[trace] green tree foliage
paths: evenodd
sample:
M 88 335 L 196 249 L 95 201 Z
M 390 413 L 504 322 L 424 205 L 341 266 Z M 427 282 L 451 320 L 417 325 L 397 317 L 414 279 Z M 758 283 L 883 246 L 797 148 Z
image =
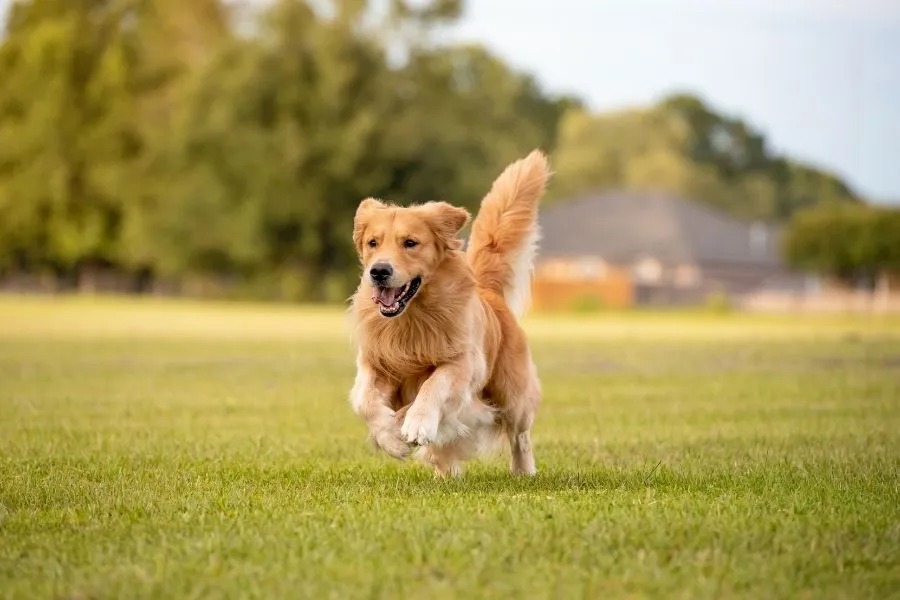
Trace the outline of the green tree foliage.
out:
M 115 263 L 121 257 L 119 227 L 130 174 L 141 151 L 141 139 L 133 116 L 137 50 L 133 32 L 127 24 L 132 12 L 129 3 L 99 0 L 38 0 L 14 5 L 0 52 L 0 185 L 0 255 L 5 265 L 32 268 L 54 268 L 82 278 L 87 276 L 95 265 Z
M 531 79 L 514 72 L 480 47 L 455 47 L 415 53 L 404 68 L 395 73 L 392 86 L 391 113 L 397 116 L 392 131 L 393 137 L 383 153 L 392 166 L 393 187 L 401 200 L 442 199 L 475 208 L 501 166 L 531 148 L 551 144 L 561 110 L 557 102 L 544 98 Z
M 362 35 L 352 35 L 357 15 L 340 13 L 330 21 L 319 18 L 304 2 L 278 2 L 260 25 L 261 40 L 236 40 L 225 46 L 201 71 L 186 96 L 163 160 L 171 186 L 151 215 L 151 239 L 162 240 L 158 265 L 172 273 L 199 272 L 248 276 L 265 272 L 310 279 L 307 292 L 317 296 L 323 280 L 346 271 L 354 258 L 345 237 L 356 203 L 367 194 L 386 187 L 378 161 L 379 148 L 390 140 L 384 90 L 384 61 L 381 49 Z M 190 235 L 200 223 L 204 231 Z
M 271 294 L 317 298 L 337 298 L 351 289 L 356 258 L 347 240 L 347 229 L 360 198 L 372 194 L 402 202 L 440 198 L 475 207 L 501 165 L 533 147 L 551 143 L 563 101 L 546 98 L 529 77 L 514 72 L 480 48 L 410 48 L 407 62 L 392 69 L 377 27 L 364 28 L 365 13 L 359 3 L 340 3 L 330 18 L 319 16 L 307 3 L 282 0 L 263 15 L 253 39 L 236 39 L 220 48 L 188 89 L 163 158 L 167 187 L 145 218 L 143 247 L 156 246 L 157 256 L 151 262 L 166 274 L 204 273 L 254 279 Z M 406 18 L 437 19 L 443 12 L 420 9 Z M 202 222 L 203 232 L 189 233 Z
M 825 204 L 804 209 L 798 212 L 790 222 L 783 240 L 783 252 L 788 261 L 798 268 L 837 278 L 846 282 L 863 281 L 874 282 L 876 278 L 888 274 L 900 274 L 900 210 L 883 207 L 859 205 Z
M 146 167 L 153 135 L 166 121 L 161 118 L 165 104 L 174 105 L 179 100 L 162 96 L 188 64 L 205 51 L 200 43 L 212 37 L 201 35 L 207 29 L 223 30 L 224 10 L 213 0 L 179 3 L 168 0 L 34 0 L 13 3 L 0 51 L 0 195 L 0 268 L 22 271 L 50 270 L 87 287 L 98 268 L 133 265 L 133 249 L 127 238 L 131 231 L 140 227 L 135 210 L 154 174 Z M 216 14 L 214 20 L 196 17 Z
M 597 115 L 582 111 L 570 111 L 561 122 L 554 162 L 558 173 L 553 195 L 558 198 L 603 188 L 636 189 L 652 188 L 685 195 L 717 207 L 739 217 L 778 220 L 787 218 L 800 208 L 822 202 L 858 203 L 860 199 L 837 177 L 772 154 L 766 147 L 764 137 L 742 121 L 716 113 L 696 97 L 676 94 L 649 108 Z

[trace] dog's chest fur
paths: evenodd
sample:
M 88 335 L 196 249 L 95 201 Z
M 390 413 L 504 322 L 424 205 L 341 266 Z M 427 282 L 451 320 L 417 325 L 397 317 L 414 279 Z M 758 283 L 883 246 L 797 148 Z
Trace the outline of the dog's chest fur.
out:
M 389 378 L 398 382 L 411 377 L 416 377 L 458 357 L 466 350 L 466 337 L 460 332 L 458 324 L 448 327 L 446 323 L 436 323 L 431 319 L 423 319 L 411 314 L 402 316 L 395 320 L 382 319 L 369 322 L 363 350 L 369 364 Z

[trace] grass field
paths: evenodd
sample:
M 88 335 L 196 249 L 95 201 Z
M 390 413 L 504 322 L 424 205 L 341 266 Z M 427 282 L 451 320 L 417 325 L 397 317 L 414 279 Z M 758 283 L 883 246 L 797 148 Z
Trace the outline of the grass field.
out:
M 776 317 L 657 315 L 528 318 L 546 394 L 534 434 L 539 473 L 533 480 L 510 477 L 504 455 L 473 464 L 462 479 L 438 482 L 425 467 L 375 455 L 346 401 L 354 363 L 341 314 L 331 310 L 183 302 L 100 300 L 0 300 L 0 598 L 475 598 L 900 598 L 900 320 L 869 317 Z

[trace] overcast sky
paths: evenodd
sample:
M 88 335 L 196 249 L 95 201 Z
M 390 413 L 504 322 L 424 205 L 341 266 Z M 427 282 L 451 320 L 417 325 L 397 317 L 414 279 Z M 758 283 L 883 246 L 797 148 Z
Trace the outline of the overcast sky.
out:
M 456 39 L 481 41 L 516 66 L 533 72 L 550 90 L 574 92 L 599 110 L 650 103 L 672 90 L 695 92 L 718 108 L 745 119 L 764 132 L 775 149 L 836 171 L 866 196 L 900 202 L 900 0 L 470 0 L 463 22 L 450 33 Z M 10 0 L 0 0 L 2 10 Z

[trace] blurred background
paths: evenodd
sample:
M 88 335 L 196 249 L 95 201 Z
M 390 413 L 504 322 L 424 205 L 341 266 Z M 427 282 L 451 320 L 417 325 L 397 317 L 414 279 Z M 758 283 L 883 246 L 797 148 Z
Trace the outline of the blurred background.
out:
M 627 1 L 295 0 L 0 0 L 0 292 L 102 292 L 340 303 L 352 293 L 359 273 L 350 238 L 351 218 L 360 199 L 370 195 L 402 203 L 440 199 L 474 209 L 504 165 L 538 146 L 549 152 L 556 175 L 541 216 L 546 233 L 535 280 L 534 309 L 557 310 L 683 305 L 769 309 L 900 310 L 900 224 L 900 4 L 887 0 L 719 0 Z

